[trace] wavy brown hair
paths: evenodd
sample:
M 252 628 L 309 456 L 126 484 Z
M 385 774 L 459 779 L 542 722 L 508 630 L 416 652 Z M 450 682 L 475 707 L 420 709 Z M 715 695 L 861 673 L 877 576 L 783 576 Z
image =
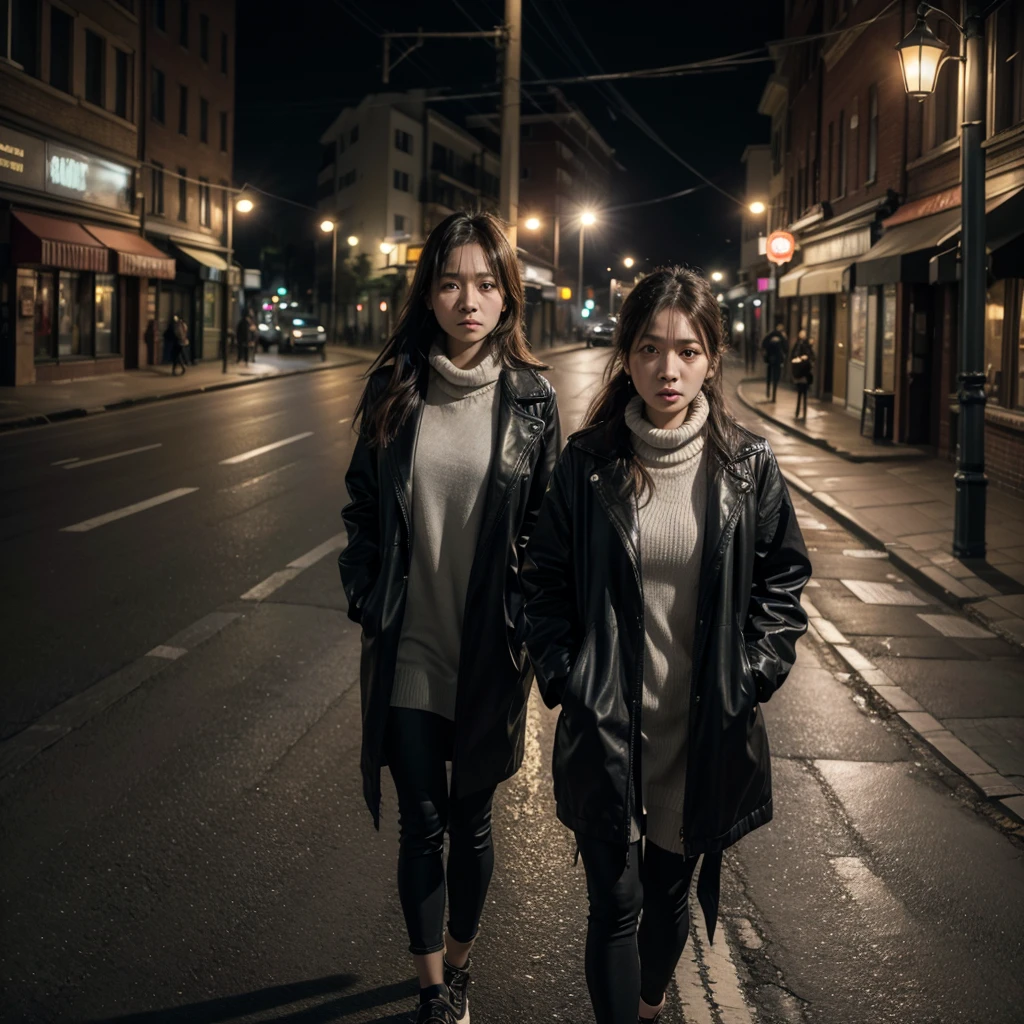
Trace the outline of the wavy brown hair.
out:
M 545 368 L 531 353 L 524 329 L 525 291 L 517 257 L 504 232 L 502 223 L 490 213 L 455 212 L 436 226 L 425 243 L 405 302 L 394 330 L 385 347 L 368 369 L 366 376 L 390 364 L 391 376 L 385 391 L 371 405 L 365 388 L 357 407 L 353 425 L 375 446 L 386 446 L 392 442 L 405 422 L 423 400 L 426 390 L 431 346 L 442 334 L 434 313 L 426 306 L 435 281 L 445 269 L 453 251 L 461 246 L 474 243 L 480 245 L 496 281 L 505 307 L 495 328 L 487 338 L 499 362 L 506 368 Z
M 625 361 L 637 340 L 645 335 L 655 317 L 665 309 L 676 309 L 688 319 L 708 356 L 712 373 L 705 380 L 701 388 L 709 405 L 709 415 L 704 429 L 706 442 L 714 454 L 723 460 L 732 449 L 736 434 L 736 424 L 727 409 L 722 386 L 722 364 L 727 347 L 720 309 L 709 284 L 702 276 L 686 267 L 660 267 L 642 278 L 626 298 L 620 312 L 613 344 L 614 351 L 605 371 L 603 387 L 589 407 L 583 427 L 607 422 L 613 428 L 617 456 L 625 466 L 638 500 L 653 491 L 653 481 L 634 451 L 625 417 L 625 408 L 637 391 L 625 369 Z

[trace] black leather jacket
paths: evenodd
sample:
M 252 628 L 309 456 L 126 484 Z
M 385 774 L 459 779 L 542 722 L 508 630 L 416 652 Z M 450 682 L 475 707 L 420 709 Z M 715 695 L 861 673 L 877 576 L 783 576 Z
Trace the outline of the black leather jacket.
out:
M 630 818 L 638 793 L 645 628 L 638 511 L 609 427 L 602 424 L 571 436 L 558 462 L 541 514 L 530 540 L 522 573 L 525 604 L 522 634 L 545 703 L 561 707 L 554 744 L 553 767 L 558 818 L 570 828 L 589 837 L 629 844 Z M 789 495 L 766 440 L 744 431 L 725 460 L 707 452 L 708 495 L 693 658 L 686 788 L 681 813 L 684 855 L 716 854 L 773 815 L 768 736 L 759 707 L 780 686 L 795 661 L 794 645 L 808 625 L 799 597 L 812 571 Z
M 512 645 L 522 603 L 519 575 L 523 548 L 536 519 L 561 443 L 555 392 L 549 382 L 533 369 L 503 369 L 499 377 L 500 403 L 498 434 L 485 500 L 485 507 L 465 604 L 455 717 L 455 744 L 452 771 L 452 794 L 465 794 L 501 782 L 516 772 L 522 762 L 529 678 L 521 678 L 521 650 Z M 345 479 L 350 500 L 341 513 L 349 539 L 338 560 L 350 618 L 362 626 L 361 687 L 363 729 L 361 762 L 365 800 L 379 828 L 380 772 L 399 639 L 404 613 L 410 557 L 411 476 L 422 405 L 387 448 L 375 448 L 360 436 Z M 377 370 L 368 381 L 368 401 L 371 405 L 385 389 L 391 373 L 390 365 Z

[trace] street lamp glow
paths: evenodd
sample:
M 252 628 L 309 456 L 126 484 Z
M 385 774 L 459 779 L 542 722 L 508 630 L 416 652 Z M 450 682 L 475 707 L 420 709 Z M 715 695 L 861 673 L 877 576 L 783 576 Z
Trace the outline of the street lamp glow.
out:
M 720 303 L 724 301 L 724 294 L 722 293 L 718 293 L 717 297 L 716 295 L 716 300 Z
M 724 277 L 723 273 L 720 271 L 714 271 L 711 275 L 711 280 L 716 283 L 721 282 Z
M 524 222 L 524 227 L 528 230 L 535 231 L 539 229 L 541 225 L 539 218 L 535 217 L 530 217 Z
M 238 212 L 245 214 L 250 212 L 254 209 L 254 204 L 252 200 L 247 198 L 241 198 L 236 201 L 235 207 Z
M 347 239 L 347 244 L 351 247 L 355 247 L 359 241 L 358 237 L 354 235 L 350 235 Z
M 393 251 L 395 247 L 393 244 L 386 242 L 381 242 L 379 248 L 381 253 L 385 255 L 389 255 Z
M 628 269 L 634 267 L 635 260 L 631 257 L 626 257 L 623 261 L 624 266 Z
M 589 211 L 585 211 L 581 215 L 580 221 L 583 226 L 593 226 L 596 222 L 596 217 L 594 213 Z
M 919 15 L 914 27 L 896 47 L 900 60 L 906 92 L 921 101 L 934 93 L 938 73 L 948 49 L 948 44 L 938 38 L 928 25 L 924 18 Z
M 335 222 L 329 219 L 326 219 L 321 222 L 320 227 L 321 231 L 325 233 L 331 233 L 335 228 Z
M 766 209 L 766 207 L 764 203 L 760 201 L 754 201 L 749 206 L 749 211 L 755 215 L 760 215 L 764 213 Z
M 762 300 L 760 299 L 754 299 L 752 303 L 754 307 L 760 307 L 762 304 Z

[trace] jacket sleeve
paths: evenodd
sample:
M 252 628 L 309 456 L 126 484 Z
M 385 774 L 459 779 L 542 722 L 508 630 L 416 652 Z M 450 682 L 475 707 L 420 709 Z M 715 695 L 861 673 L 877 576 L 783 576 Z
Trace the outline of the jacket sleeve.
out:
M 571 526 L 572 520 L 571 495 L 572 451 L 568 447 L 558 459 L 526 549 L 521 575 L 524 596 L 523 639 L 542 697 L 549 708 L 558 706 L 580 642 L 580 630 L 576 614 L 577 603 L 573 583 L 575 576 L 573 564 Z
M 348 536 L 346 547 L 341 552 L 338 559 L 341 578 L 348 602 L 348 617 L 357 624 L 361 621 L 363 604 L 377 579 L 380 569 L 380 536 L 378 455 L 361 430 L 345 479 L 349 500 L 342 510 L 341 514 Z
M 552 391 L 543 437 L 540 442 L 540 450 L 532 478 L 528 497 L 517 543 L 521 553 L 524 549 L 537 522 L 540 511 L 562 444 L 560 423 L 556 397 Z
M 785 680 L 795 661 L 795 643 L 807 631 L 807 616 L 800 602 L 801 593 L 811 575 L 812 569 L 788 490 L 773 454 L 769 451 L 763 464 L 758 487 L 758 510 L 753 581 L 744 634 L 748 659 L 757 687 L 759 701 L 766 701 Z

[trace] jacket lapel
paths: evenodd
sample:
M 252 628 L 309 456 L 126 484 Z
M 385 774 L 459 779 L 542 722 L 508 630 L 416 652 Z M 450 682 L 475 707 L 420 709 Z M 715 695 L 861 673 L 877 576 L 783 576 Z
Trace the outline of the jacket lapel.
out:
M 396 492 L 407 526 L 411 529 L 412 472 L 416 446 L 422 415 L 422 403 L 419 403 L 413 414 L 407 419 L 390 445 L 385 449 L 389 468 Z

